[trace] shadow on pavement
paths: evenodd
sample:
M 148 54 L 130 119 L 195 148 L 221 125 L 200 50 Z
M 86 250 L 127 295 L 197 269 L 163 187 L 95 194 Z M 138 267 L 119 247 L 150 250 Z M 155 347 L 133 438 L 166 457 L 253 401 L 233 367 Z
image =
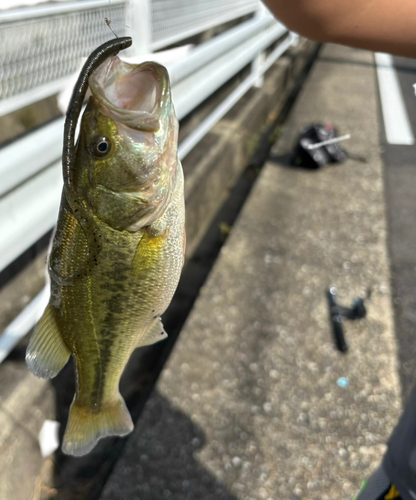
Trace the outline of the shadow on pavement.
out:
M 170 402 L 156 392 L 148 402 L 134 433 L 124 450 L 122 458 L 110 477 L 101 500 L 117 499 L 121 500 L 159 500 L 163 499 L 188 500 L 236 500 L 217 479 L 198 462 L 197 454 L 204 447 L 205 437 L 201 429 L 194 425 L 188 416 L 171 406 Z
M 164 499 L 185 500 L 237 500 L 212 474 L 202 467 L 195 455 L 204 447 L 205 439 L 203 431 L 192 423 L 190 418 L 180 411 L 173 408 L 165 398 L 154 392 L 152 398 L 148 400 L 134 431 L 128 440 L 112 438 L 100 441 L 94 450 L 86 456 L 78 458 L 67 457 L 59 450 L 57 454 L 57 468 L 54 500 L 69 500 L 91 498 L 126 500 L 160 500 Z M 68 393 L 61 393 L 63 413 L 58 418 L 66 423 L 69 399 Z M 120 462 L 110 474 L 114 464 L 114 455 L 120 456 Z M 104 494 L 100 495 L 104 483 Z M 61 429 L 61 435 L 64 430 L 64 425 Z

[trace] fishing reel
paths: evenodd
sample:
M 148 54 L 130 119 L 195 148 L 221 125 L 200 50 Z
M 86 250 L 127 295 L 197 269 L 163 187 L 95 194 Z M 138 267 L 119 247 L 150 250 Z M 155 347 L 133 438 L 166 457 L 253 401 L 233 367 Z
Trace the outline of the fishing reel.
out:
M 342 306 L 337 303 L 337 289 L 332 286 L 327 291 L 327 295 L 329 308 L 330 320 L 336 346 L 339 351 L 343 353 L 347 353 L 349 348 L 345 338 L 343 323 L 343 319 L 353 320 L 365 318 L 367 314 L 367 312 L 364 301 L 365 299 L 359 297 L 354 300 L 350 308 Z M 367 293 L 367 300 L 370 296 L 370 289 Z

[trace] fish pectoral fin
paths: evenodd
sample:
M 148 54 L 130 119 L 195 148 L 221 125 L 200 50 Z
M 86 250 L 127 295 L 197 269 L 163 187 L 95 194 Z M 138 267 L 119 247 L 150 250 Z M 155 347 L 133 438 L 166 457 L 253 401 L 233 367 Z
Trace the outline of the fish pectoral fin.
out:
M 132 270 L 134 275 L 138 276 L 145 275 L 151 271 L 159 261 L 162 254 L 167 232 L 159 232 L 155 234 L 150 230 L 146 229 L 143 234 L 138 244 L 132 263 Z
M 29 369 L 33 374 L 41 378 L 48 379 L 55 377 L 66 364 L 71 354 L 64 342 L 59 331 L 53 311 L 52 306 L 48 304 L 32 335 L 26 351 L 26 362 Z
M 168 336 L 165 330 L 162 322 L 161 317 L 157 317 L 152 323 L 149 328 L 145 335 L 138 341 L 137 347 L 147 346 L 158 342 L 167 338 Z

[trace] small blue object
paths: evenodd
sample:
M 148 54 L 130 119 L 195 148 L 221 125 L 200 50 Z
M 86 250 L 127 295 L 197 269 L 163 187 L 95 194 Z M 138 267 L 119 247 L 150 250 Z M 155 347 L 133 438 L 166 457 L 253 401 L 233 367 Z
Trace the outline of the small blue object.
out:
M 337 385 L 342 388 L 345 388 L 349 386 L 349 379 L 345 377 L 339 377 L 337 381 Z

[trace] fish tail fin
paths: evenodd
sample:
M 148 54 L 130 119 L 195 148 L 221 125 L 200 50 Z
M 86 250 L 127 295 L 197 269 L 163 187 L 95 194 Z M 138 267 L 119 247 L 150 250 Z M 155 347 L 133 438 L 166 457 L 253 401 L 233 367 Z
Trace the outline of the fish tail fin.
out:
M 69 418 L 62 445 L 62 450 L 65 454 L 77 456 L 81 456 L 86 454 L 92 450 L 97 443 L 99 439 L 110 436 L 123 436 L 130 433 L 134 427 L 130 414 L 121 395 L 119 393 L 117 398 L 114 401 L 103 404 L 99 410 L 82 403 L 75 397 L 70 409 Z

